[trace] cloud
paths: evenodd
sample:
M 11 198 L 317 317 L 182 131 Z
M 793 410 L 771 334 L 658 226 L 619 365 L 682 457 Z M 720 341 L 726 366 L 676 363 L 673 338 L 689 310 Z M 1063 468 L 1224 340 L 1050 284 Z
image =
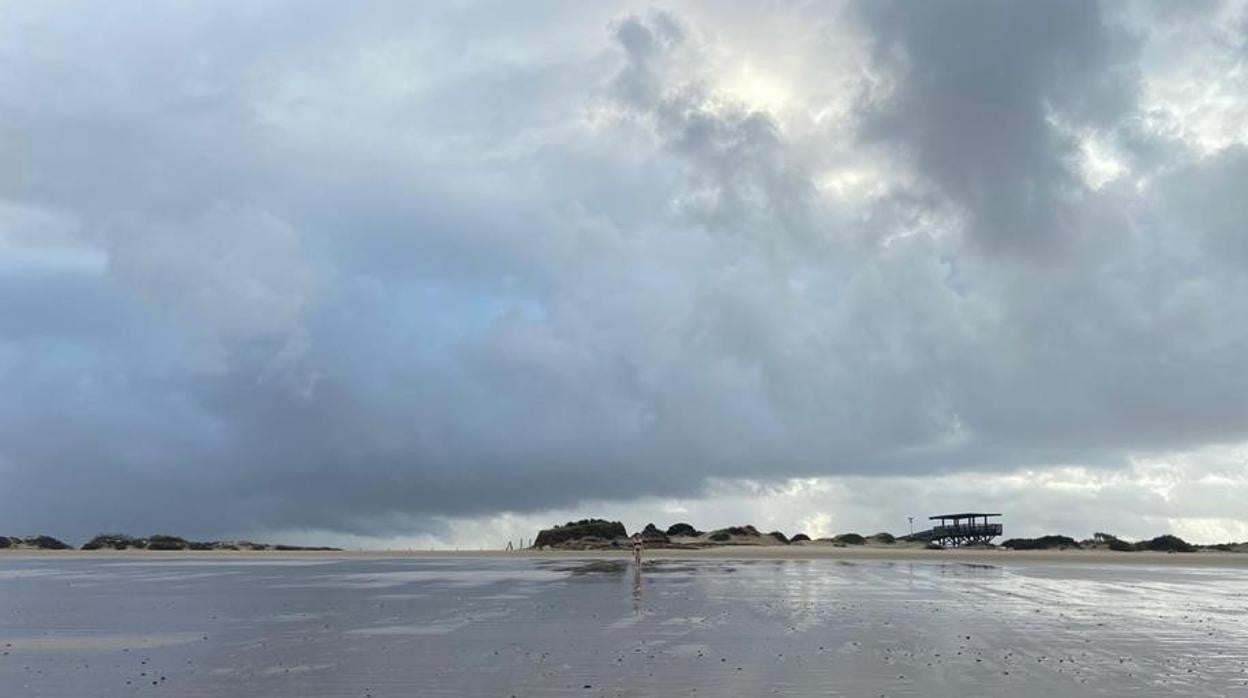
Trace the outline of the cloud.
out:
M 1216 264 L 1219 260 L 1228 264 L 1230 274 L 1242 272 L 1248 262 L 1248 241 L 1245 237 L 1243 225 L 1248 218 L 1248 205 L 1239 194 L 1236 184 L 1248 176 L 1248 147 L 1238 144 L 1223 149 L 1208 157 L 1184 166 L 1168 174 L 1153 187 L 1156 193 L 1163 198 L 1163 210 L 1170 216 L 1170 225 L 1187 231 L 1198 240 L 1210 260 Z
M 869 105 L 861 128 L 868 137 L 902 150 L 924 176 L 965 217 L 967 234 L 988 252 L 1033 255 L 1055 254 L 1070 236 L 1088 232 L 1079 230 L 1083 189 L 1072 168 L 1079 130 L 1110 127 L 1133 107 L 1137 85 L 1130 43 L 1120 30 L 1106 25 L 1097 3 L 1057 2 L 1044 5 L 984 5 L 968 1 L 914 6 L 903 3 L 861 3 L 864 22 L 874 38 L 876 63 L 887 71 L 892 89 Z
M 925 478 L 840 476 L 764 481 L 738 479 L 710 481 L 704 494 L 690 498 L 647 497 L 631 501 L 587 501 L 576 507 L 522 514 L 510 512 L 489 516 L 432 520 L 419 536 L 344 536 L 327 531 L 274 531 L 271 536 L 301 541 L 333 540 L 346 547 L 500 549 L 554 523 L 599 515 L 622 521 L 631 532 L 654 522 L 662 528 L 676 522 L 691 522 L 708 530 L 751 522 L 761 530 L 824 537 L 852 531 L 867 534 L 884 531 L 902 535 L 912 524 L 917 531 L 929 525 L 927 517 L 935 513 L 981 509 L 986 500 L 1003 513 L 1006 537 L 1034 537 L 1057 532 L 1083 539 L 1102 531 L 1137 541 L 1171 531 L 1192 542 L 1215 543 L 1248 539 L 1248 529 L 1236 510 L 1248 484 L 1243 468 L 1243 444 L 1226 447 L 1209 447 L 1193 453 L 1171 453 L 1134 461 L 1122 469 L 1102 470 L 1065 466 L 1005 473 L 952 474 Z
M 682 505 L 726 524 L 762 491 L 808 481 L 799 518 L 779 494 L 769 515 L 787 527 L 840 526 L 847 512 L 896 530 L 856 500 L 910 487 L 906 510 L 932 508 L 984 478 L 1103 483 L 1160 454 L 1194 454 L 1173 467 L 1191 480 L 1214 445 L 1247 438 L 1242 207 L 1235 196 L 1245 135 L 1233 128 L 1245 102 L 1233 83 L 1183 92 L 1208 61 L 1243 62 L 1229 29 L 1244 14 L 1218 5 L 1163 25 L 1151 10 L 1109 11 L 1087 3 L 1003 6 L 855 4 L 754 13 L 598 5 L 540 9 L 376 5 L 364 13 L 274 5 L 122 7 L 115 16 L 24 4 L 0 37 L 41 36 L 38 46 L 0 61 L 0 136 L 19 167 L 0 172 L 0 474 L 0 525 L 83 537 L 108 528 L 188 534 L 315 531 L 352 540 L 471 541 L 504 530 L 494 523 L 571 512 L 587 501 L 609 512 Z M 1010 484 L 990 490 L 1035 525 L 1049 520 Z M 1091 498 L 1125 517 L 1150 494 L 1118 500 L 1104 486 Z

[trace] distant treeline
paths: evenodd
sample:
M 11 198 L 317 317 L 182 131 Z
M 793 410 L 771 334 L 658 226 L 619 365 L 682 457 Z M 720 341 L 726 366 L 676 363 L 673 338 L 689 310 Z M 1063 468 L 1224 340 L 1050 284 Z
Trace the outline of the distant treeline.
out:
M 1236 544 L 1226 544 L 1218 546 L 1196 546 L 1174 535 L 1166 534 L 1147 540 L 1132 543 L 1121 539 L 1111 534 L 1098 532 L 1090 539 L 1080 542 L 1064 535 L 1048 535 L 1037 538 L 1017 538 L 1006 540 L 1001 547 L 1017 550 L 1035 550 L 1105 548 L 1114 551 L 1128 552 L 1141 551 L 1170 552 L 1195 552 L 1202 549 L 1231 550 Z
M 803 532 L 790 537 L 780 531 L 763 533 L 751 525 L 731 526 L 705 532 L 688 523 L 682 522 L 671 525 L 664 531 L 651 522 L 637 533 L 647 546 L 681 548 L 770 543 L 769 538 L 780 544 L 809 543 L 842 546 L 882 545 L 927 543 L 908 536 L 895 536 L 884 532 L 866 536 L 856 533 L 846 533 L 814 540 Z M 1082 542 L 1066 535 L 1048 535 L 1035 538 L 1011 538 L 1001 543 L 1000 547 L 1013 550 L 1105 549 L 1126 552 L 1145 551 L 1186 553 L 1202 551 L 1248 552 L 1248 544 L 1194 545 L 1170 533 L 1138 542 L 1129 542 L 1107 533 L 1099 532 Z M 629 536 L 622 522 L 596 518 L 590 518 L 555 526 L 541 531 L 533 542 L 533 547 L 573 547 L 579 549 L 617 547 Z M 940 548 L 935 544 L 925 544 L 930 548 Z
M 167 534 L 157 534 L 144 538 L 121 534 L 102 534 L 95 537 L 82 546 L 81 550 L 132 550 L 174 551 L 183 550 L 201 551 L 222 550 L 247 551 L 338 551 L 340 548 L 298 546 L 257 543 L 246 541 L 193 541 Z M 40 535 L 36 536 L 0 536 L 0 549 L 73 550 L 73 546 L 51 536 Z
M 160 551 L 176 551 L 180 550 L 203 551 L 221 550 L 236 551 L 339 551 L 341 548 L 280 545 L 257 543 L 246 541 L 194 541 L 167 534 L 157 534 L 144 538 L 136 537 L 124 534 L 102 534 L 95 537 L 82 546 L 82 550 L 125 550 L 130 549 Z
M 634 535 L 639 536 L 649 547 L 705 547 L 714 545 L 759 544 L 771 539 L 780 544 L 821 543 L 839 546 L 857 546 L 871 544 L 891 545 L 903 540 L 884 532 L 866 536 L 856 533 L 845 533 L 829 538 L 812 539 L 806 533 L 798 533 L 790 537 L 781 531 L 761 532 L 752 525 L 731 526 L 706 532 L 700 530 L 688 523 L 680 522 L 670 526 L 664 531 L 651 522 Z M 622 522 L 596 518 L 588 518 L 559 525 L 539 531 L 532 544 L 533 548 L 556 547 L 574 547 L 580 549 L 618 547 L 629 535 Z

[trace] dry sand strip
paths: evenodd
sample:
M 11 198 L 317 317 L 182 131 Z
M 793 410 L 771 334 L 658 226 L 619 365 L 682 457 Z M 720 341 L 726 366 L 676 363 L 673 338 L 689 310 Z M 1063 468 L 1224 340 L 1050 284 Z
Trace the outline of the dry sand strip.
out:
M 778 545 L 756 546 L 743 545 L 693 549 L 654 549 L 645 551 L 646 559 L 671 560 L 857 560 L 972 563 L 979 564 L 1080 563 L 1095 565 L 1130 565 L 1248 568 L 1248 554 L 1220 552 L 1172 553 L 1150 552 L 1117 552 L 1101 550 L 1062 550 L 1016 551 L 1005 549 L 960 549 L 930 550 L 897 546 L 860 546 Z M 323 552 L 299 551 L 60 551 L 0 550 L 0 559 L 81 558 L 163 560 L 208 559 L 285 560 L 302 558 L 319 560 L 384 558 L 441 559 L 470 558 L 563 559 L 607 559 L 631 557 L 631 551 L 623 550 L 390 550 Z

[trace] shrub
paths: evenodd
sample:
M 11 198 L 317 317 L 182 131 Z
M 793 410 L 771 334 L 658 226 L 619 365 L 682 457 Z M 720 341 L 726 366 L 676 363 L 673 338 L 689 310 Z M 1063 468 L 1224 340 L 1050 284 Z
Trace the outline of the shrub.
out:
M 184 550 L 189 546 L 186 540 L 176 536 L 161 534 L 151 535 L 147 542 L 147 548 L 150 550 L 167 551 L 172 550 Z
M 1081 549 L 1081 545 L 1070 537 L 1061 535 L 1048 535 L 1032 539 L 1018 538 L 1005 541 L 1001 546 L 1015 550 L 1040 550 L 1072 548 Z
M 847 545 L 863 545 L 866 543 L 866 539 L 862 535 L 855 533 L 846 533 L 838 535 L 834 538 L 835 542 Z
M 1182 539 L 1174 535 L 1166 534 L 1152 539 L 1138 543 L 1135 547 L 1140 550 L 1144 550 L 1170 552 L 1183 552 L 1185 553 L 1197 551 L 1196 547 L 1188 543 Z
M 8 537 L 0 536 L 0 549 L 6 549 L 12 547 L 12 541 Z
M 783 533 L 779 531 L 771 531 L 768 535 L 774 538 L 778 541 L 784 544 L 789 544 L 790 542 L 787 536 Z
M 1106 545 L 1111 551 L 1126 552 L 1130 552 L 1136 550 L 1136 546 L 1120 539 L 1114 535 L 1102 532 L 1096 532 L 1093 537 L 1093 543 Z
M 627 537 L 628 533 L 621 522 L 611 522 L 601 519 L 585 519 L 577 522 L 570 522 L 566 525 L 540 531 L 532 546 L 538 548 L 557 545 L 565 542 L 582 538 L 595 537 L 610 540 L 610 539 Z
M 889 533 L 885 532 L 881 532 L 873 535 L 870 538 L 878 542 L 886 544 L 893 544 L 897 541 L 896 537 Z
M 653 544 L 662 544 L 670 542 L 668 536 L 657 528 L 652 522 L 645 527 L 641 533 L 641 537 L 646 543 Z
M 720 529 L 715 531 L 710 534 L 710 539 L 716 541 L 728 541 L 732 536 L 745 537 L 757 537 L 761 536 L 757 529 L 751 525 L 735 526 Z
M 802 533 L 798 533 L 793 536 L 789 541 L 793 543 L 800 542 L 807 542 L 812 539 L 806 534 Z
M 39 549 L 50 550 L 67 550 L 72 548 L 60 540 L 50 536 L 42 535 L 28 537 L 24 539 L 25 544 Z
M 136 548 L 141 549 L 146 547 L 146 541 L 124 534 L 100 534 L 95 537 L 82 546 L 82 550 L 96 550 L 105 549 L 124 550 L 130 548 Z
M 687 523 L 676 523 L 669 527 L 665 533 L 669 536 L 688 536 L 693 537 L 701 535 L 701 532 L 691 525 Z

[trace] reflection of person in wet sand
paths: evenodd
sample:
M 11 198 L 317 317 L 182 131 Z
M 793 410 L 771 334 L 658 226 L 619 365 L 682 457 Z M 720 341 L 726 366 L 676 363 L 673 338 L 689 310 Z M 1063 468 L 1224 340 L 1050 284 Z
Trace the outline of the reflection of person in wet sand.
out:
M 643 541 L 640 534 L 636 534 L 631 538 L 634 560 L 634 570 L 632 596 L 633 600 L 633 609 L 635 613 L 639 613 L 641 609 L 641 579 L 642 559 Z
M 641 610 L 642 590 L 641 566 L 636 564 L 634 571 L 632 591 L 633 611 L 639 614 Z

